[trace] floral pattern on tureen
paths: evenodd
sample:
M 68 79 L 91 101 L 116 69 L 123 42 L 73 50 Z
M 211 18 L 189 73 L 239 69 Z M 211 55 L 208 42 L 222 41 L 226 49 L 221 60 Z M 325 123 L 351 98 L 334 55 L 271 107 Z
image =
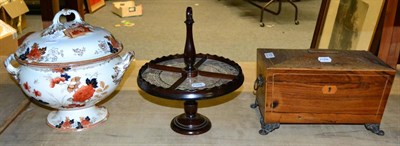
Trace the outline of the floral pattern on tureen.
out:
M 19 62 L 24 64 L 51 63 L 59 63 L 74 62 L 97 59 L 104 57 L 111 56 L 122 51 L 122 44 L 115 39 L 109 32 L 101 28 L 92 26 L 81 20 L 78 16 L 74 21 L 62 23 L 59 21 L 59 16 L 64 15 L 75 14 L 75 16 L 79 15 L 76 11 L 68 10 L 63 10 L 56 14 L 55 18 L 58 18 L 53 20 L 53 24 L 41 33 L 35 33 L 27 37 L 26 41 L 17 49 L 16 54 Z
M 96 125 L 106 120 L 108 116 L 108 112 L 106 108 L 101 106 L 96 106 L 97 103 L 110 95 L 117 87 L 134 57 L 134 51 L 129 51 L 123 56 L 118 55 L 124 50 L 122 44 L 115 39 L 109 32 L 101 28 L 92 26 L 82 21 L 77 12 L 73 10 L 63 10 L 56 14 L 53 20 L 53 24 L 42 32 L 37 32 L 29 35 L 19 47 L 15 53 L 10 55 L 4 63 L 8 72 L 14 77 L 24 93 L 33 101 L 39 104 L 58 109 L 49 113 L 47 120 L 48 125 L 54 128 L 69 131 L 79 131 Z M 58 18 L 62 15 L 68 15 L 75 14 L 75 20 L 70 22 L 61 23 Z M 15 68 L 10 62 L 15 60 L 21 65 Z
M 99 40 L 97 45 L 94 47 L 98 48 L 96 49 L 89 50 L 84 47 L 69 48 L 70 52 L 64 52 L 65 49 L 61 49 L 54 47 L 50 50 L 47 50 L 48 46 L 39 46 L 39 43 L 35 42 L 30 46 L 27 45 L 31 43 L 29 42 L 25 43 L 17 50 L 18 58 L 21 62 L 34 63 L 39 63 L 58 62 L 63 61 L 72 57 L 77 57 L 94 56 L 104 54 L 108 54 L 117 53 L 121 51 L 121 46 L 119 42 L 115 40 L 115 38 L 111 35 L 103 36 L 104 40 Z M 87 57 L 89 61 L 89 59 L 95 59 Z

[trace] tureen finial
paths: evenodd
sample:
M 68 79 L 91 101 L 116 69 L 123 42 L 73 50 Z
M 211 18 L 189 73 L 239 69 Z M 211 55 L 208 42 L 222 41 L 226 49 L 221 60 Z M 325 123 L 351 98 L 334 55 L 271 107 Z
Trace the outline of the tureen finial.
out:
M 63 9 L 57 13 L 56 14 L 53 19 L 52 24 L 46 29 L 41 33 L 42 37 L 45 37 L 51 35 L 56 35 L 58 36 L 52 36 L 56 38 L 58 37 L 62 37 L 65 36 L 64 33 L 61 32 L 71 26 L 69 25 L 72 24 L 78 24 L 87 25 L 82 19 L 79 14 L 76 10 L 68 9 Z M 75 18 L 70 24 L 60 22 L 60 17 L 63 16 L 72 15 L 70 14 L 74 14 Z

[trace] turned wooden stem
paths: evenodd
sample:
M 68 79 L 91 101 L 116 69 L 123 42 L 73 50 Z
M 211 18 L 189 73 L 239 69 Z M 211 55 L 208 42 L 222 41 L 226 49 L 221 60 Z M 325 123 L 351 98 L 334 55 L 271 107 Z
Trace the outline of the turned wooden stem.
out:
M 197 108 L 198 104 L 196 101 L 192 100 L 187 100 L 189 101 L 185 101 L 184 104 L 184 112 L 185 110 L 186 117 L 190 118 L 194 118 L 196 116 L 198 107 Z
M 193 77 L 196 76 L 197 76 L 196 69 L 194 66 L 195 61 L 196 57 L 196 53 L 193 39 L 192 26 L 194 22 L 192 15 L 192 8 L 190 7 L 188 7 L 186 11 L 186 22 L 185 20 L 187 31 L 186 40 L 184 52 L 184 60 L 185 66 L 186 64 L 185 70 L 188 71 L 188 75 Z

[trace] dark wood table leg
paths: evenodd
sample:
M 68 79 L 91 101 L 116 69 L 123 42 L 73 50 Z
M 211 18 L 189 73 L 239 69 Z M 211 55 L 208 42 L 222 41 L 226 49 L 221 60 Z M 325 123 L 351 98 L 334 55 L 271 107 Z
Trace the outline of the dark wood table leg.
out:
M 40 8 L 42 20 L 42 27 L 45 28 L 46 28 L 52 24 L 52 21 L 54 16 L 59 10 L 59 1 L 57 0 L 40 0 Z
M 40 0 L 40 4 L 42 20 L 42 24 L 43 28 L 46 28 L 52 24 L 52 21 L 56 13 L 60 11 L 60 5 L 59 0 Z M 84 10 L 84 0 L 66 0 L 65 3 L 65 8 L 77 10 L 84 21 L 85 8 Z M 67 21 L 70 21 L 74 19 L 74 16 L 70 15 L 72 16 L 67 16 Z
M 78 12 L 83 20 L 84 20 L 84 16 L 86 12 L 85 13 L 84 4 L 84 0 L 68 0 L 64 1 L 66 2 L 66 8 L 73 9 L 77 11 L 78 11 Z M 75 19 L 74 16 L 75 15 L 69 15 L 71 16 L 67 16 L 67 21 L 71 21 L 71 20 Z

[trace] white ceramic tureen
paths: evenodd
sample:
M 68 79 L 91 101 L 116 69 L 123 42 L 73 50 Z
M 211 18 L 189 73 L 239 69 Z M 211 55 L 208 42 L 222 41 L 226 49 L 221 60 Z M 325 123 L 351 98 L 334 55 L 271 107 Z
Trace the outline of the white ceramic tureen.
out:
M 33 100 L 39 103 L 57 110 L 51 112 L 47 118 L 48 125 L 57 129 L 78 131 L 95 125 L 106 120 L 108 116 L 107 108 L 94 105 L 111 94 L 116 88 L 120 82 L 125 71 L 130 64 L 134 57 L 134 51 L 127 52 L 124 56 L 119 56 L 123 48 L 122 44 L 116 40 L 109 32 L 101 28 L 92 26 L 84 22 L 75 10 L 68 10 L 64 9 L 57 13 L 54 18 L 51 26 L 41 32 L 37 32 L 29 35 L 19 47 L 15 53 L 10 55 L 4 63 L 7 70 L 16 80 L 25 94 Z M 60 16 L 74 14 L 75 18 L 73 21 L 61 23 Z M 14 60 L 19 63 L 19 67 L 15 67 L 10 63 Z

